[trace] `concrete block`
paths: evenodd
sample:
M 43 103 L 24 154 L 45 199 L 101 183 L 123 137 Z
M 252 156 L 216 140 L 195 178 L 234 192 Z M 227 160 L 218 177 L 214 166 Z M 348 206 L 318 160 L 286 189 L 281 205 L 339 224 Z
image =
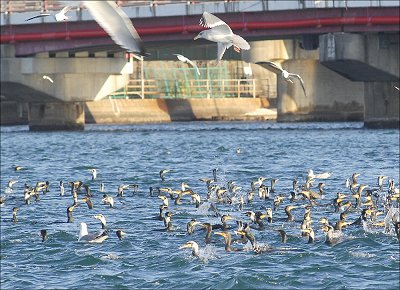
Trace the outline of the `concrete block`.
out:
M 30 105 L 29 124 L 29 129 L 32 131 L 41 131 L 64 130 L 83 130 L 85 122 L 84 108 L 83 103 L 77 102 L 70 103 L 60 102 L 49 102 L 47 103 L 33 103 Z
M 87 58 L 88 56 L 88 51 L 80 51 L 82 52 L 77 52 L 75 53 L 75 57 L 80 58 Z

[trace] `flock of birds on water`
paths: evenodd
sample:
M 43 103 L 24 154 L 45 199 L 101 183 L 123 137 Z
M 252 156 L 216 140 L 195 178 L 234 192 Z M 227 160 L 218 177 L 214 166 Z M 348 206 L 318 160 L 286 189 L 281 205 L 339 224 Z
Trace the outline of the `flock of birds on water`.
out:
M 315 230 L 321 230 L 324 234 L 326 243 L 333 246 L 346 239 L 345 229 L 356 227 L 363 229 L 374 228 L 387 235 L 394 236 L 400 241 L 400 197 L 398 185 L 387 176 L 378 176 L 376 185 L 359 184 L 358 179 L 361 174 L 355 173 L 343 182 L 343 189 L 339 192 L 326 192 L 323 180 L 330 179 L 331 173 L 314 174 L 311 169 L 304 180 L 293 179 L 292 188 L 277 189 L 279 178 L 260 177 L 241 186 L 232 180 L 225 182 L 219 178 L 217 169 L 212 170 L 212 177 L 199 179 L 204 183 L 204 190 L 200 192 L 192 189 L 189 184 L 183 181 L 176 188 L 163 186 L 170 172 L 167 168 L 159 172 L 161 184 L 149 188 L 149 197 L 160 199 L 160 204 L 155 210 L 163 231 L 173 232 L 181 229 L 174 224 L 174 214 L 180 207 L 207 208 L 207 214 L 200 220 L 192 217 L 186 224 L 186 237 L 198 237 L 197 232 L 204 232 L 203 244 L 218 243 L 215 236 L 221 236 L 227 252 L 249 251 L 259 254 L 264 252 L 268 253 L 278 250 L 258 240 L 258 231 L 276 231 L 283 243 L 290 243 L 290 240 L 305 238 L 310 243 L 316 243 Z M 110 36 L 114 42 L 130 52 L 144 56 L 145 54 L 142 42 L 129 18 L 114 1 L 83 1 L 84 6 L 89 10 L 95 20 Z M 72 196 L 71 204 L 66 209 L 66 223 L 74 223 L 73 213 L 83 202 L 89 211 L 93 210 L 94 204 L 100 194 L 102 203 L 110 207 L 115 207 L 114 198 L 123 199 L 129 189 L 136 195 L 139 191 L 139 184 L 123 184 L 118 187 L 116 196 L 105 192 L 104 183 L 100 182 L 99 190 L 95 190 L 85 183 L 79 180 L 66 183 L 60 181 L 58 185 L 59 196 Z M 231 28 L 222 20 L 208 12 L 204 12 L 200 20 L 200 25 L 209 29 L 201 31 L 194 39 L 202 38 L 218 43 L 217 60 L 221 60 L 225 51 L 232 46 L 237 51 L 250 49 L 248 42 L 232 32 Z M 106 219 L 106 214 L 97 214 L 93 217 L 100 221 L 102 230 L 98 233 L 90 233 L 85 222 L 80 222 L 79 242 L 101 243 L 108 239 L 110 232 Z M 50 181 L 41 181 L 33 185 L 25 184 L 23 194 L 24 207 L 40 200 L 40 195 L 50 193 Z M 288 72 L 273 62 L 264 61 L 259 64 L 282 76 L 285 81 L 293 83 L 293 78 L 297 78 L 306 94 L 303 80 L 299 75 Z M 200 255 L 200 240 L 192 239 L 177 247 L 181 249 L 190 248 L 194 257 Z M 58 14 L 41 14 L 27 19 L 27 21 L 40 17 L 52 16 L 57 21 L 68 21 L 66 14 L 73 6 L 66 6 Z M 4 205 L 10 199 L 17 198 L 13 192 L 13 186 L 19 180 L 9 180 L 5 194 L 0 199 L 0 204 Z M 195 63 L 182 55 L 175 54 L 179 60 L 192 66 L 200 73 Z M 325 215 L 318 220 L 312 219 L 316 210 L 336 217 L 330 220 Z M 114 232 L 120 241 L 125 238 L 126 230 L 119 229 Z M 19 206 L 12 209 L 12 222 L 17 223 Z M 41 229 L 40 234 L 43 243 L 48 239 L 47 229 Z M 219 223 L 211 223 L 208 219 L 208 214 L 219 219 Z M 97 180 L 97 170 L 93 168 L 91 180 Z M 23 172 L 24 168 L 17 166 L 14 170 Z M 49 76 L 42 77 L 53 83 Z M 288 230 L 294 233 L 290 236 Z M 254 202 L 257 198 L 261 202 Z
M 40 181 L 32 186 L 25 183 L 23 193 L 16 193 L 14 187 L 18 180 L 9 180 L 5 192 L 0 198 L 0 206 L 15 200 L 24 204 L 12 209 L 12 223 L 18 223 L 18 210 L 24 206 L 31 206 L 40 201 L 40 195 L 57 193 L 60 197 L 71 199 L 70 205 L 66 207 L 66 223 L 74 223 L 73 213 L 77 208 L 81 211 L 93 211 L 94 205 L 101 202 L 103 206 L 103 213 L 92 216 L 101 222 L 101 230 L 97 232 L 89 232 L 86 222 L 80 222 L 79 242 L 101 243 L 109 238 L 111 231 L 106 221 L 107 207 L 118 209 L 114 199 L 125 199 L 129 190 L 134 196 L 140 194 L 161 201 L 152 204 L 155 215 L 154 219 L 158 220 L 160 232 L 182 232 L 182 228 L 186 228 L 185 237 L 186 242 L 176 246 L 180 249 L 190 248 L 193 256 L 200 257 L 201 245 L 224 243 L 226 252 L 247 251 L 258 254 L 285 251 L 285 248 L 275 248 L 258 239 L 260 231 L 269 231 L 272 239 L 280 239 L 282 244 L 292 244 L 304 238 L 309 244 L 319 242 L 315 234 L 316 230 L 323 233 L 326 244 L 333 246 L 346 240 L 346 229 L 357 228 L 361 230 L 374 229 L 378 232 L 400 241 L 400 191 L 394 180 L 382 175 L 378 176 L 376 185 L 360 184 L 358 180 L 360 173 L 355 173 L 343 183 L 342 191 L 336 193 L 326 192 L 324 180 L 331 178 L 331 173 L 315 173 L 309 169 L 304 180 L 293 179 L 292 188 L 278 188 L 279 178 L 267 178 L 262 176 L 241 186 L 234 180 L 227 181 L 218 177 L 218 169 L 213 169 L 209 178 L 201 178 L 197 180 L 204 184 L 203 190 L 193 190 L 188 183 L 183 181 L 176 187 L 167 187 L 169 176 L 174 170 L 164 169 L 159 172 L 159 183 L 149 188 L 147 195 L 137 184 L 120 184 L 116 190 L 116 194 L 106 193 L 103 181 L 99 181 L 97 169 L 91 168 L 91 183 L 78 180 L 65 183 L 59 180 L 58 189 L 50 189 L 50 181 Z M 201 218 L 191 218 L 186 221 L 184 227 L 174 224 L 174 214 L 179 211 L 188 211 L 201 209 Z M 114 229 L 115 235 L 121 240 L 129 236 L 129 229 Z M 47 229 L 41 229 L 40 234 L 42 243 L 48 239 Z M 17 165 L 14 169 L 23 175 L 25 168 Z M 313 219 L 315 211 L 321 217 L 317 220 Z M 212 223 L 217 217 L 220 222 Z M 328 216 L 336 218 L 328 220 Z M 217 235 L 224 239 L 218 240 Z
M 145 51 L 142 40 L 133 25 L 131 21 L 124 11 L 113 1 L 81 1 L 84 7 L 88 9 L 94 19 L 109 35 L 115 43 L 131 53 L 138 55 L 142 57 L 148 55 Z M 194 37 L 194 40 L 201 38 L 217 43 L 217 62 L 220 62 L 226 50 L 233 46 L 234 50 L 239 53 L 242 50 L 250 50 L 250 44 L 240 36 L 233 33 L 229 25 L 219 18 L 212 14 L 204 11 L 199 22 L 200 26 L 207 28 Z M 255 63 L 264 67 L 283 78 L 287 82 L 293 84 L 295 79 L 299 80 L 305 96 L 307 96 L 303 79 L 297 74 L 288 72 L 276 63 L 269 61 L 261 61 Z M 69 17 L 65 15 L 74 7 L 71 5 L 67 5 L 62 10 L 55 14 L 47 13 L 42 13 L 24 20 L 29 21 L 38 18 L 52 16 L 57 22 L 68 21 Z M 181 54 L 173 54 L 182 62 L 187 64 L 194 68 L 197 74 L 200 75 L 200 71 L 195 62 Z M 43 79 L 47 80 L 52 83 L 55 83 L 50 76 L 44 75 Z

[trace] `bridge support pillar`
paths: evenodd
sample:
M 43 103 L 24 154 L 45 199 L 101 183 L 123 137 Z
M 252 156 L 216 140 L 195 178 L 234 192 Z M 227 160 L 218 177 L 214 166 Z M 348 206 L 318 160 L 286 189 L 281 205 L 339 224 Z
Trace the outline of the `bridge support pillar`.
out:
M 369 128 L 400 128 L 399 107 L 400 92 L 395 87 L 395 82 L 365 82 L 365 102 L 364 123 L 364 127 Z
M 277 106 L 277 120 L 282 122 L 301 121 L 362 121 L 364 112 L 364 84 L 353 82 L 320 64 L 318 50 L 306 50 L 301 48 L 301 43 L 297 40 L 272 40 L 270 41 L 260 41 L 251 43 L 251 50 L 241 52 L 244 60 L 253 63 L 260 61 L 272 61 L 281 65 L 283 69 L 301 76 L 304 81 L 306 92 L 306 96 L 298 79 L 294 78 L 292 83 L 285 81 L 280 74 L 276 76 Z
M 29 129 L 32 131 L 41 131 L 64 130 L 83 130 L 85 122 L 84 107 L 84 102 L 47 102 L 45 103 L 30 103 L 29 120 Z
M 351 82 L 345 78 L 321 65 L 318 60 L 295 59 L 285 61 L 281 64 L 284 70 L 301 75 L 305 85 L 306 95 L 304 93 L 300 83 L 296 78 L 293 78 L 293 84 L 284 80 L 281 76 L 277 76 L 277 93 L 278 97 L 277 106 L 277 120 L 285 122 L 298 121 L 362 121 L 364 110 L 364 87 L 362 83 Z
M 365 91 L 364 100 L 364 126 L 371 128 L 399 128 L 399 91 L 394 87 L 399 85 L 399 33 L 371 33 L 366 35 L 347 33 L 335 33 L 320 36 L 320 60 L 323 65 L 351 80 L 359 82 L 363 82 Z

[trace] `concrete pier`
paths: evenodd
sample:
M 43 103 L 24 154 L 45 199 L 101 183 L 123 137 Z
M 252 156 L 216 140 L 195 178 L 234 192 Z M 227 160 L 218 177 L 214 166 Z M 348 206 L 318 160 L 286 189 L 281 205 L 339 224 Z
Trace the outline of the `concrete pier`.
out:
M 399 128 L 399 91 L 394 88 L 394 86 L 399 86 L 399 76 L 400 72 L 399 61 L 399 33 L 354 34 L 348 33 L 334 33 L 320 36 L 320 60 L 323 65 L 338 73 L 348 79 L 364 85 L 364 123 L 366 128 Z
M 299 74 L 305 82 L 306 96 L 299 81 L 294 78 L 294 83 L 287 82 L 279 75 L 276 76 L 277 88 L 277 107 L 278 121 L 286 122 L 299 121 L 363 121 L 364 91 L 363 84 L 350 81 L 337 73 L 326 68 L 319 63 L 319 50 L 305 50 L 300 47 L 300 42 L 296 40 L 271 40 L 251 43 L 252 49 L 243 53 L 245 60 L 254 63 L 260 61 L 273 61 L 289 72 Z
M 83 130 L 85 124 L 84 103 L 80 102 L 49 102 L 45 103 L 30 103 L 29 129 L 32 131 L 40 131 L 63 130 Z
M 364 125 L 367 128 L 400 128 L 399 111 L 399 107 L 400 93 L 394 86 L 398 87 L 398 83 L 390 82 L 367 82 L 365 85 L 365 102 Z
M 282 67 L 288 71 L 299 74 L 302 78 L 305 84 L 307 96 L 304 93 L 299 81 L 295 77 L 293 84 L 284 80 L 282 77 L 278 77 L 278 102 L 277 106 L 278 110 L 278 121 L 286 122 L 297 121 L 363 121 L 364 105 L 363 99 L 364 93 L 364 87 L 362 83 L 356 83 L 346 79 L 338 74 L 321 65 L 318 60 L 287 60 L 282 63 Z

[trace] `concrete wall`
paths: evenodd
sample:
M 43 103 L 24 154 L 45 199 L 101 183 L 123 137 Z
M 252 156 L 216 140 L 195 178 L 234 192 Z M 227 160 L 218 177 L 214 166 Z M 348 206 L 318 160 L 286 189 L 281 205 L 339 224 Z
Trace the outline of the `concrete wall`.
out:
M 268 100 L 261 98 L 242 98 L 238 99 L 228 98 L 222 98 L 220 99 L 159 99 L 127 100 L 115 99 L 92 102 L 86 102 L 85 115 L 86 123 L 106 123 L 113 124 L 157 122 L 183 121 L 206 120 L 246 120 L 275 119 L 276 115 L 252 115 L 248 115 L 262 108 L 269 106 Z

